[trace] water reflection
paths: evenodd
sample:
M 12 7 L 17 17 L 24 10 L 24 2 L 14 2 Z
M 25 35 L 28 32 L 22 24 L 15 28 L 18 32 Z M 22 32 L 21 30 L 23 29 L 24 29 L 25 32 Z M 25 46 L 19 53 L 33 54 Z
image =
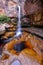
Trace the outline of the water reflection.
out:
M 15 61 L 10 65 L 20 65 L 20 63 L 17 59 L 16 61 Z

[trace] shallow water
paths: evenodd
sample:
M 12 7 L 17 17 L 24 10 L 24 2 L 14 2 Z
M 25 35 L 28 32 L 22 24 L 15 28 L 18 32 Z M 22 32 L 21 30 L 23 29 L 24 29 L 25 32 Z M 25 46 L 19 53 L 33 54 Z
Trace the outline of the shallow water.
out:
M 20 65 L 20 63 L 17 59 L 16 61 L 15 61 L 10 65 Z

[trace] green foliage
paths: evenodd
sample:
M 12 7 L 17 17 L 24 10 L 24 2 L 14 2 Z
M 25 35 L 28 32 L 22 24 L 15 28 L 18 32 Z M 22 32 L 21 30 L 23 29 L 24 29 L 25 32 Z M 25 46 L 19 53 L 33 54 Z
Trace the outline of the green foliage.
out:
M 0 23 L 7 23 L 11 21 L 12 20 L 8 17 L 4 15 L 0 15 Z

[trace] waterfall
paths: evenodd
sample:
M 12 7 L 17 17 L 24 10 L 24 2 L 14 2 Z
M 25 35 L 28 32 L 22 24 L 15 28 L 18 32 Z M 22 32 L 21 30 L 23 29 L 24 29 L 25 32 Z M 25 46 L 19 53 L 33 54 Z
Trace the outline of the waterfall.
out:
M 16 34 L 17 37 L 22 34 L 21 31 L 21 19 L 20 21 L 21 15 L 21 9 L 19 4 L 18 7 L 18 22 Z

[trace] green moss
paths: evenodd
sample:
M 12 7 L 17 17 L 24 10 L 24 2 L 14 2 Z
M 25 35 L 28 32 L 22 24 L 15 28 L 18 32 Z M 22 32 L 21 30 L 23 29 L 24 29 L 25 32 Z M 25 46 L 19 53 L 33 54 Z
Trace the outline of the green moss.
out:
M 0 23 L 7 23 L 11 21 L 12 20 L 8 17 L 4 15 L 0 15 Z

